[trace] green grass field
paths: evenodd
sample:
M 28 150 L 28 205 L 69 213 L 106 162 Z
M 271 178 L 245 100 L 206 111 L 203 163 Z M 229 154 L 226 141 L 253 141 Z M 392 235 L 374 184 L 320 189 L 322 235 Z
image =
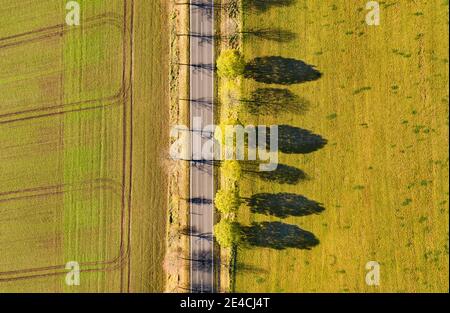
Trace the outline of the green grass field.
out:
M 283 110 L 269 111 L 267 103 L 260 107 L 258 114 L 243 114 L 240 121 L 244 124 L 286 125 L 307 130 L 326 139 L 326 145 L 318 143 L 319 137 L 286 127 L 284 131 L 298 139 L 283 145 L 279 162 L 290 167 L 281 180 L 271 175 L 264 180 L 247 175 L 240 183 L 242 197 L 247 198 L 263 193 L 277 194 L 281 199 L 288 193 L 301 203 L 309 203 L 310 211 L 287 210 L 266 200 L 261 206 L 243 207 L 238 216 L 239 222 L 246 226 L 256 222 L 282 222 L 278 234 L 264 233 L 256 246 L 238 248 L 233 290 L 242 292 L 448 292 L 449 267 L 448 242 L 449 238 L 448 147 L 448 1 L 381 1 L 381 26 L 367 26 L 365 22 L 365 1 L 294 1 L 290 4 L 260 6 L 261 2 L 250 0 L 244 15 L 244 53 L 247 63 L 258 57 L 278 56 L 303 61 L 322 74 L 319 79 L 313 69 L 306 66 L 313 75 L 309 81 L 296 80 L 295 63 L 292 59 L 278 76 L 247 73 L 260 81 L 250 78 L 244 80 L 243 97 L 247 99 L 259 88 L 276 88 L 287 89 L 296 95 L 295 105 L 285 105 Z M 290 242 L 280 242 L 276 250 L 270 236 L 287 235 L 289 229 L 312 240 L 309 251 L 307 245 L 289 248 Z M 365 284 L 365 264 L 370 261 L 380 262 L 381 279 L 379 287 Z M 299 146 L 298 133 L 310 139 L 306 146 Z
M 168 121 L 167 82 L 162 77 L 168 73 L 166 56 L 168 41 L 160 32 L 165 26 L 166 5 L 157 0 L 147 5 L 121 0 L 78 1 L 81 7 L 81 25 L 69 27 L 65 23 L 65 2 L 35 0 L 25 4 L 0 1 L 0 15 L 5 23 L 0 32 L 0 91 L 3 97 L 0 103 L 0 202 L 0 291 L 94 292 L 143 291 L 164 291 L 164 275 L 162 264 L 164 251 L 166 188 L 160 147 L 164 147 L 169 140 L 161 129 Z M 74 287 L 65 286 L 65 263 L 76 260 L 81 266 L 81 285 Z

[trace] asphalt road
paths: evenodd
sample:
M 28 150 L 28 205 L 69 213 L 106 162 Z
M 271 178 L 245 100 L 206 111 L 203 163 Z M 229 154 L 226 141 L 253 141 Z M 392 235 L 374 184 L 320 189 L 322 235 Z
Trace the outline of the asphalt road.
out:
M 190 257 L 191 261 L 190 278 L 192 292 L 214 292 L 214 266 L 213 243 L 214 208 L 213 202 L 214 192 L 214 183 L 213 166 L 202 161 L 200 157 L 194 158 L 190 166 Z M 213 8 L 214 0 L 190 0 L 190 94 L 191 134 L 199 134 L 204 126 L 213 124 L 214 72 L 214 12 Z M 201 152 L 201 146 L 209 138 L 209 134 L 204 134 L 197 140 L 193 139 L 192 144 L 194 155 Z

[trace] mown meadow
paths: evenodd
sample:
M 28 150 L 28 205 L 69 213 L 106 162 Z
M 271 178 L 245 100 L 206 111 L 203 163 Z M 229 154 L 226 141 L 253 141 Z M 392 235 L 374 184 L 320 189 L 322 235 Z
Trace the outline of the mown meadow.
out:
M 381 21 L 380 26 L 367 26 L 366 21 L 366 1 L 243 0 L 243 53 L 246 63 L 241 98 L 245 111 L 239 114 L 239 121 L 245 125 L 280 125 L 280 165 L 276 172 L 258 173 L 244 168 L 239 183 L 241 197 L 247 201 L 238 210 L 237 220 L 246 231 L 248 244 L 238 246 L 232 288 L 239 292 L 448 292 L 448 243 L 449 239 L 448 182 L 448 2 L 442 0 L 426 1 L 380 1 Z M 370 260 L 380 263 L 381 278 L 379 286 L 368 286 L 365 281 L 366 265 Z

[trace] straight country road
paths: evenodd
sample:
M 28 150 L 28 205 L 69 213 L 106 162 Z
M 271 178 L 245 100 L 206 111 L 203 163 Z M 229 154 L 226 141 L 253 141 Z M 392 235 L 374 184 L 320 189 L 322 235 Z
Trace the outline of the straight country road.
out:
M 214 124 L 213 106 L 214 98 L 214 70 L 215 66 L 214 55 L 214 0 L 190 0 L 190 112 L 191 134 L 202 134 L 201 140 L 192 139 L 193 154 L 201 153 L 201 146 L 210 136 L 200 133 L 204 126 Z M 202 161 L 202 156 L 193 157 L 190 166 L 190 257 L 191 261 L 190 276 L 191 292 L 214 292 L 214 253 L 213 244 L 214 206 L 213 202 L 214 192 L 214 177 L 213 166 Z

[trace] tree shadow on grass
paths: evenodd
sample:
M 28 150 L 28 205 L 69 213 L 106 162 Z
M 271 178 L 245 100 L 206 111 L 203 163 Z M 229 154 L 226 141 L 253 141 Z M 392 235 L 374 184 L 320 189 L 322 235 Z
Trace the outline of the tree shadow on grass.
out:
M 268 57 L 258 57 L 249 62 L 246 66 L 244 76 L 247 78 L 251 78 L 258 82 L 269 84 L 277 84 L 288 85 L 317 80 L 323 75 L 311 65 L 299 60 L 277 56 L 270 56 Z
M 300 114 L 304 113 L 307 109 L 309 105 L 309 101 L 293 93 L 289 89 L 271 88 L 259 88 L 252 92 L 251 96 L 247 99 L 241 101 L 246 104 L 246 108 L 250 114 L 277 114 L 284 111 L 285 112 Z
M 245 264 L 240 262 L 236 262 L 235 269 L 236 270 L 240 272 L 244 272 L 254 274 L 263 274 L 267 273 L 267 270 L 250 265 Z
M 244 174 L 253 177 L 257 177 L 263 180 L 281 184 L 287 184 L 294 185 L 299 183 L 300 181 L 307 180 L 308 178 L 305 172 L 295 167 L 283 164 L 278 164 L 276 171 L 260 171 L 258 162 L 245 161 L 247 162 L 241 162 L 241 167 Z
M 255 12 L 264 12 L 272 8 L 273 7 L 280 7 L 293 5 L 296 1 L 297 0 L 243 0 L 243 5 L 244 11 Z
M 288 248 L 303 249 L 309 250 L 319 244 L 319 241 L 313 233 L 303 230 L 297 226 L 278 222 L 263 222 L 259 223 L 254 223 L 250 226 L 244 226 L 242 229 L 246 241 L 249 245 L 257 247 L 270 248 L 278 250 L 283 250 Z
M 287 43 L 292 41 L 297 38 L 297 34 L 293 32 L 281 29 L 271 28 L 257 28 L 255 29 L 249 29 L 241 32 L 244 37 L 254 37 L 258 39 L 272 41 L 282 43 Z
M 281 218 L 286 218 L 290 216 L 305 216 L 315 214 L 319 214 L 326 209 L 318 202 L 308 199 L 304 196 L 290 193 L 280 193 L 276 194 L 264 193 L 252 195 L 247 202 L 251 209 L 252 213 L 256 213 L 274 216 Z
M 327 144 L 327 140 L 320 136 L 311 132 L 311 131 L 287 125 L 280 125 L 278 130 L 279 146 L 279 150 L 284 153 L 291 154 L 306 154 L 311 153 L 318 150 L 322 148 Z M 269 145 L 269 138 L 268 143 Z

